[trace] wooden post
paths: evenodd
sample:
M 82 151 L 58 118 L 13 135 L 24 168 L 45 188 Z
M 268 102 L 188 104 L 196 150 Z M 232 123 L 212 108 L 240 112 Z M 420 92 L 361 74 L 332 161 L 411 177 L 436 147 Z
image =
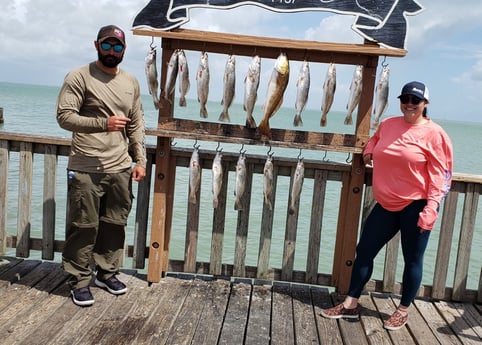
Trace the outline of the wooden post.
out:
M 0 124 L 3 124 L 4 122 L 3 109 L 4 108 L 0 107 Z
M 363 162 L 361 154 L 354 154 L 350 174 L 344 174 L 343 178 L 338 223 L 332 279 L 333 286 L 337 287 L 338 291 L 343 294 L 347 292 L 350 283 L 352 266 L 354 261 L 360 219 L 362 207 L 364 182 L 365 176 L 365 166 Z M 364 68 L 363 75 L 363 86 L 361 99 L 358 108 L 356 127 L 357 145 L 364 146 L 368 138 L 370 126 L 370 117 L 372 109 L 372 105 L 378 57 L 372 57 Z
M 168 265 L 169 244 L 171 227 L 175 173 L 176 166 L 171 157 L 171 138 L 158 136 L 157 140 L 157 144 L 155 161 L 156 163 L 154 179 L 154 188 L 152 217 L 147 279 L 150 282 L 159 282 L 163 271 L 167 271 Z M 173 112 L 174 92 L 168 100 L 164 96 L 165 89 L 162 91 L 160 100 L 158 124 L 171 120 L 173 116 Z M 162 61 L 161 74 L 161 87 L 165 86 L 168 62 L 174 50 L 169 48 L 169 39 L 163 39 Z

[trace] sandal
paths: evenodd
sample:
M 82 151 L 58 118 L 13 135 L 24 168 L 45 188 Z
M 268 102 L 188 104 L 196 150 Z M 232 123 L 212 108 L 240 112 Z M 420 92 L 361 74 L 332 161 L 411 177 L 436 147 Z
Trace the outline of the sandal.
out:
M 408 319 L 408 313 L 404 315 L 397 309 L 390 317 L 389 319 L 384 322 L 384 328 L 390 330 L 397 330 L 401 328 L 407 323 Z

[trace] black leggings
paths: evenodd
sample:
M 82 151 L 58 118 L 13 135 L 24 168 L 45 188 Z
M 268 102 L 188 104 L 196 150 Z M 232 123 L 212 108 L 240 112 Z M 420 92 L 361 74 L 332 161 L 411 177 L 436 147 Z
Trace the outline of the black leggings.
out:
M 402 210 L 395 212 L 384 209 L 381 205 L 377 203 L 367 219 L 356 250 L 356 258 L 354 263 L 348 295 L 352 297 L 359 298 L 365 285 L 372 275 L 374 259 L 385 244 L 400 230 L 401 234 L 401 243 L 404 260 L 404 272 L 403 272 L 401 305 L 408 307 L 414 299 L 421 284 L 423 271 L 423 257 L 429 238 L 431 231 L 425 231 L 421 234 L 417 224 L 419 214 L 427 204 L 426 200 L 418 200 L 413 202 Z

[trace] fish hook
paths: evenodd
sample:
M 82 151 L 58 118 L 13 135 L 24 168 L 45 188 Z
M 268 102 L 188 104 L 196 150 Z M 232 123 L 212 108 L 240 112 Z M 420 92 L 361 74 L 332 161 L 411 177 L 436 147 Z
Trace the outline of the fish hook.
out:
M 155 49 L 156 47 L 154 44 L 154 35 L 153 37 L 152 35 L 151 40 L 150 46 L 151 50 Z
M 216 148 L 216 152 L 221 152 L 222 150 L 222 148 L 220 148 L 220 143 L 218 140 L 218 144 Z
M 302 160 L 303 158 L 301 154 L 302 153 L 302 149 L 300 147 L 298 158 L 297 156 L 298 160 Z
M 240 154 L 242 154 L 246 153 L 247 150 L 244 150 L 243 152 L 244 144 L 243 142 L 241 149 L 239 151 Z
M 330 161 L 326 159 L 327 155 L 327 151 L 325 149 L 324 153 L 324 157 L 323 155 L 322 161 L 326 162 Z
M 273 150 L 272 152 L 272 147 L 270 144 L 269 149 L 267 153 L 267 156 L 271 158 L 274 154 Z
M 171 139 L 170 146 L 173 147 L 177 145 L 177 142 L 173 142 L 173 139 Z
M 193 145 L 194 150 L 195 149 L 198 149 L 200 146 L 200 144 L 197 144 L 197 140 L 198 141 L 196 137 L 194 144 Z
M 390 64 L 386 63 L 386 61 L 387 57 L 385 55 L 384 58 L 381 64 L 382 67 L 386 67 Z
M 351 157 L 351 153 L 348 153 L 347 160 L 346 158 L 346 163 L 351 163 L 352 161 Z

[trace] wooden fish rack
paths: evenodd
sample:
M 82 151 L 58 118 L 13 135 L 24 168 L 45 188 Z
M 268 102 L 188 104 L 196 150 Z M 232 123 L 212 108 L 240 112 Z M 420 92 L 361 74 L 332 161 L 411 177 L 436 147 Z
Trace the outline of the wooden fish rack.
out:
M 147 134 L 157 136 L 157 149 L 151 236 L 149 251 L 148 274 L 148 282 L 158 282 L 163 272 L 167 271 L 173 202 L 174 181 L 176 164 L 170 154 L 171 138 L 180 138 L 207 141 L 328 151 L 344 152 L 353 154 L 350 177 L 343 180 L 342 192 L 338 223 L 332 284 L 342 293 L 348 289 L 350 273 L 355 251 L 360 216 L 362 207 L 365 167 L 361 158 L 361 153 L 369 138 L 370 124 L 374 91 L 379 57 L 404 57 L 407 50 L 382 48 L 377 44 L 367 41 L 363 44 L 348 44 L 249 36 L 182 29 L 167 31 L 144 29 L 133 29 L 134 35 L 138 35 L 161 38 L 162 52 L 161 85 L 165 85 L 167 66 L 171 55 L 177 49 L 246 56 L 258 55 L 262 58 L 276 59 L 281 51 L 286 53 L 290 61 L 303 61 L 364 66 L 362 95 L 358 107 L 354 134 L 325 133 L 271 128 L 271 140 L 258 136 L 255 130 L 240 125 L 181 119 L 175 119 L 173 96 L 170 102 L 161 96 L 157 128 L 147 129 Z

